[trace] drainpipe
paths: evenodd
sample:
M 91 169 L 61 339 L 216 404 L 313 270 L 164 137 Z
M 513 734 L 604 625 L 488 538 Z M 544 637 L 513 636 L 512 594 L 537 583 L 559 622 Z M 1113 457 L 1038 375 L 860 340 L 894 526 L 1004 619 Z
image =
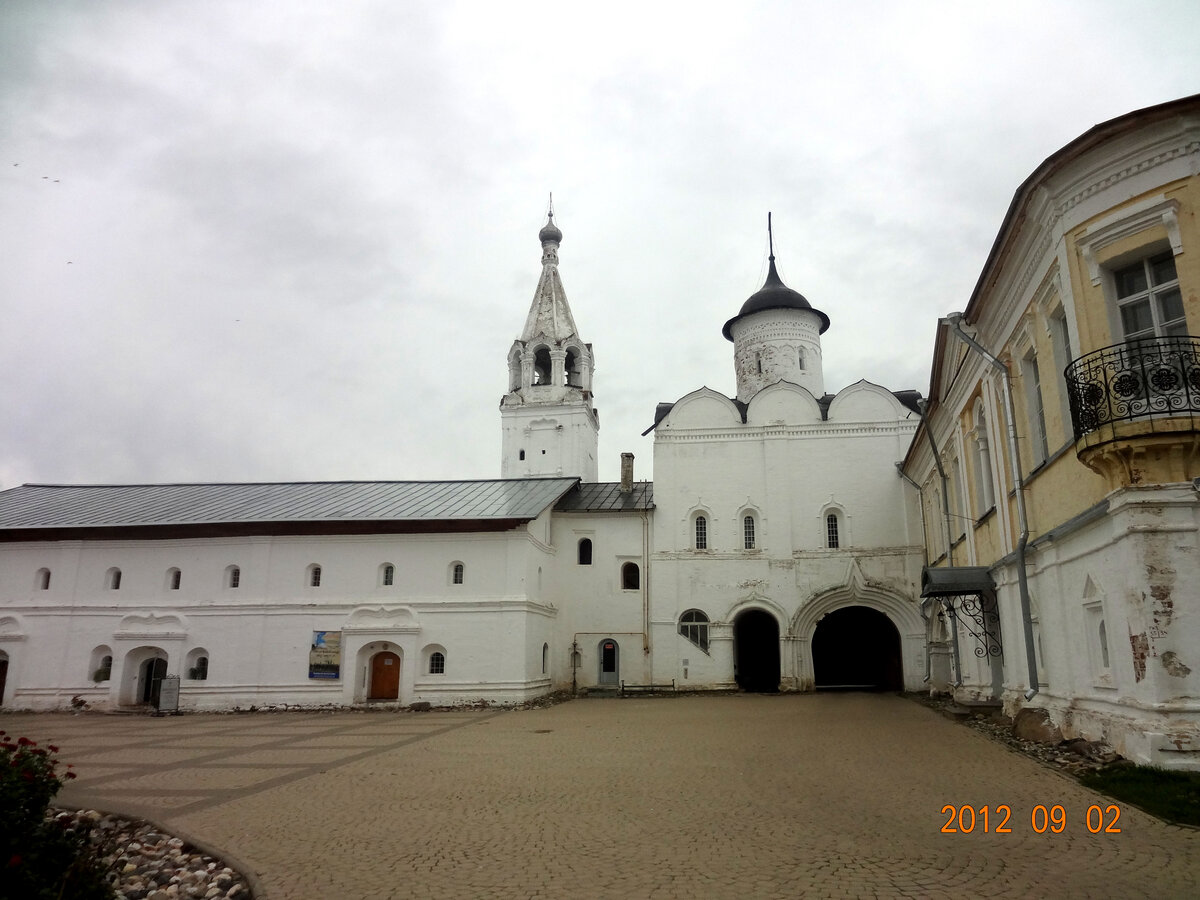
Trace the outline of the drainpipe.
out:
M 904 472 L 902 461 L 896 461 L 895 466 L 900 477 L 918 492 L 919 504 L 922 521 L 923 551 L 923 564 L 928 566 L 928 549 L 924 539 L 927 529 L 923 503 L 923 492 L 921 486 Z M 930 620 L 927 610 L 930 598 L 925 598 L 921 603 L 919 609 L 921 615 L 926 624 L 927 630 L 925 674 L 922 683 L 928 683 L 931 679 L 931 656 L 929 644 Z
M 1020 531 L 1016 549 L 1017 572 L 1025 643 L 1029 688 L 1024 695 L 1026 700 L 1032 699 L 1038 692 L 1039 683 L 1036 660 L 1026 566 L 1026 550 L 1029 532 L 1024 496 L 1024 481 L 1018 449 L 1014 406 L 1012 397 L 1011 378 L 1009 368 L 962 329 L 962 312 L 954 312 L 941 321 L 949 325 L 953 333 L 1001 373 L 1007 420 L 1008 449 L 1016 487 L 1016 504 Z
M 940 457 L 926 414 L 927 400 L 922 399 L 917 402 L 920 417 L 929 443 L 942 488 L 941 493 L 944 530 L 947 564 L 950 568 L 954 565 L 953 556 L 952 538 L 949 503 L 948 481 Z

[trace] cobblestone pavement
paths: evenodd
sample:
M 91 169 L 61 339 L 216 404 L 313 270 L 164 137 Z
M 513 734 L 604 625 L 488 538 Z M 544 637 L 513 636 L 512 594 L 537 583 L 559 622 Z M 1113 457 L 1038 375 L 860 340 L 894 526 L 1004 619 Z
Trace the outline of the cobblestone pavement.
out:
M 1111 825 L 1113 802 L 919 705 L 891 695 L 777 695 L 730 695 L 576 701 L 541 709 L 509 711 L 274 713 L 165 717 L 41 714 L 6 715 L 0 728 L 57 744 L 80 776 L 62 795 L 62 802 L 142 814 L 227 852 L 257 874 L 269 900 L 342 898 L 593 897 L 1200 897 L 1200 831 L 1168 826 L 1132 808 L 1120 807 L 1119 833 L 1090 833 L 1087 823 Z M 972 833 L 943 833 L 944 805 L 990 807 L 987 830 L 979 811 Z M 1035 815 L 1059 804 L 1066 815 L 1059 834 Z M 1002 805 L 1009 807 L 1008 833 L 999 833 Z

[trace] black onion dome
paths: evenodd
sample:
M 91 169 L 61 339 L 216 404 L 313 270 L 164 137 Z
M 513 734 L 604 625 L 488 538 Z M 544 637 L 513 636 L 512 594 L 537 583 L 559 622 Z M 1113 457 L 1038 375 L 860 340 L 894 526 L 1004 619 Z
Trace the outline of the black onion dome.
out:
M 746 300 L 738 315 L 726 322 L 723 328 L 723 334 L 728 340 L 733 341 L 731 331 L 732 325 L 740 319 L 758 312 L 774 309 L 795 309 L 811 311 L 821 318 L 820 333 L 824 333 L 830 325 L 830 320 L 826 314 L 812 307 L 805 297 L 798 292 L 787 287 L 779 278 L 773 255 L 770 259 L 768 275 L 762 288 Z
M 562 233 L 553 220 L 553 214 L 549 214 L 547 223 L 539 232 L 539 241 L 543 243 L 550 242 L 561 243 L 562 237 Z

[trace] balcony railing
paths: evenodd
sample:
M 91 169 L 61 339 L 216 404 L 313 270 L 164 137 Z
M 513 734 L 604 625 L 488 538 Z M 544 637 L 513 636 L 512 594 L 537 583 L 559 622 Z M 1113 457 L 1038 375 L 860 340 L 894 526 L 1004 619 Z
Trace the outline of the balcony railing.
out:
M 1200 415 L 1200 339 L 1190 336 L 1139 339 L 1101 349 L 1076 359 L 1064 371 L 1075 438 L 1076 442 L 1108 425 L 1123 421 L 1150 421 Z

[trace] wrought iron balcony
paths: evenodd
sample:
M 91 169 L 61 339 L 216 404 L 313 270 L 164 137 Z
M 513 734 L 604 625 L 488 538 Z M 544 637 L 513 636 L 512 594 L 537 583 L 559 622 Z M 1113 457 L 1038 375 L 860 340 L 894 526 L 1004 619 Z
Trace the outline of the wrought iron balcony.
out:
M 1140 431 L 1148 433 L 1188 431 L 1197 429 L 1196 417 L 1200 415 L 1200 339 L 1192 336 L 1138 339 L 1097 350 L 1073 361 L 1064 371 L 1076 443 L 1087 438 L 1090 445 L 1115 438 L 1114 424 L 1128 421 L 1146 424 Z

